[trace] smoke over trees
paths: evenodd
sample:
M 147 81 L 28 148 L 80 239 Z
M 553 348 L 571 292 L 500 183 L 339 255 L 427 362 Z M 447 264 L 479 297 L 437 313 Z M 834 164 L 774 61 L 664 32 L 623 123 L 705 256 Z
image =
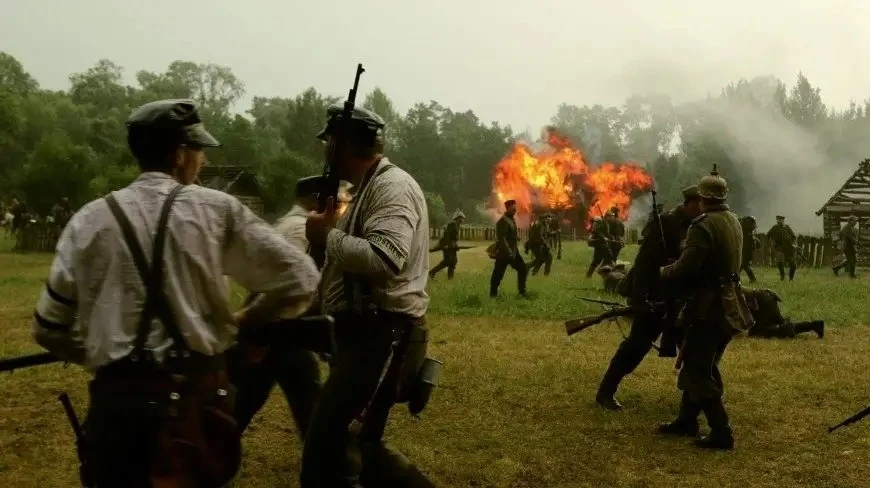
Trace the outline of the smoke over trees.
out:
M 262 181 L 268 203 L 279 211 L 287 208 L 295 179 L 319 172 L 323 148 L 313 137 L 325 122 L 325 108 L 342 97 L 311 88 L 293 97 L 255 97 L 243 115 L 232 111 L 245 94 L 245 86 L 227 66 L 186 61 L 172 62 L 163 73 L 134 72 L 135 85 L 127 84 L 124 69 L 108 60 L 101 60 L 92 67 L 69 76 L 70 86 L 66 91 L 44 90 L 12 55 L 0 52 L 0 200 L 25 199 L 30 209 L 45 213 L 61 195 L 78 205 L 131 181 L 138 172 L 126 148 L 124 121 L 133 107 L 154 99 L 186 96 L 202 102 L 205 122 L 225 147 L 209 152 L 210 165 L 251 165 Z M 679 201 L 679 189 L 693 183 L 716 163 L 731 185 L 730 203 L 737 212 L 754 214 L 761 223 L 782 212 L 798 230 L 813 231 L 821 227 L 813 213 L 870 152 L 870 100 L 838 110 L 825 106 L 820 90 L 800 73 L 792 86 L 768 76 L 726 84 L 719 94 L 689 103 L 675 104 L 667 97 L 653 93 L 635 93 L 621 107 L 559 105 L 550 123 L 583 149 L 591 162 L 632 160 L 645 167 L 655 177 L 662 202 L 671 205 Z M 414 175 L 427 193 L 433 223 L 444 224 L 447 215 L 460 208 L 472 219 L 482 219 L 477 210 L 490 193 L 492 168 L 522 134 L 496 122 L 485 123 L 472 111 L 445 107 L 435 101 L 417 103 L 402 113 L 382 90 L 375 88 L 359 101 L 387 119 L 387 155 Z

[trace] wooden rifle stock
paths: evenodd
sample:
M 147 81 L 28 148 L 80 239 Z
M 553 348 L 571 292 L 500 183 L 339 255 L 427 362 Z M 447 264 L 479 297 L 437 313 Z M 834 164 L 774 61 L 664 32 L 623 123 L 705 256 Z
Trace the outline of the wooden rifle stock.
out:
M 638 311 L 636 307 L 630 306 L 622 306 L 620 307 L 615 307 L 600 314 L 566 320 L 565 325 L 567 335 L 570 336 L 604 321 L 615 318 L 633 315 Z

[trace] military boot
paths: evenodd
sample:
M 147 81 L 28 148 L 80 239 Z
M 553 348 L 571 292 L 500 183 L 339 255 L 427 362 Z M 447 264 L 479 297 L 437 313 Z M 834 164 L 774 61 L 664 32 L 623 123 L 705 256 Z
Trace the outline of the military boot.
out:
M 824 338 L 824 321 L 819 320 L 817 321 L 805 322 L 793 324 L 794 332 L 797 334 L 807 332 L 815 332 L 819 338 Z
M 602 380 L 596 395 L 596 403 L 605 409 L 615 411 L 619 410 L 623 407 L 614 396 L 624 375 L 619 374 L 612 365 L 608 367 Z
M 784 266 L 779 265 L 778 268 L 780 277 L 780 281 L 784 281 L 785 279 L 785 271 Z
M 790 268 L 789 273 L 789 281 L 793 281 L 795 276 L 796 268 Z
M 701 406 L 696 402 L 692 402 L 689 398 L 687 394 L 683 391 L 678 416 L 674 421 L 658 425 L 658 432 L 663 435 L 669 435 L 693 437 L 697 437 L 699 432 L 699 426 L 698 417 L 701 411 Z
M 693 441 L 695 445 L 699 448 L 729 450 L 734 448 L 734 440 L 728 417 L 721 398 L 707 399 L 703 404 L 703 408 L 710 430 L 709 434 Z

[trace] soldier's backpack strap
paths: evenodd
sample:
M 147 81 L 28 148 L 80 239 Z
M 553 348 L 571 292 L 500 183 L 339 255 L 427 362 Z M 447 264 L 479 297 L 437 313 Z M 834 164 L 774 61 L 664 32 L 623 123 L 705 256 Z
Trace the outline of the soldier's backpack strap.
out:
M 121 229 L 126 244 L 132 255 L 133 259 L 146 290 L 146 299 L 141 315 L 133 350 L 129 358 L 134 361 L 145 358 L 145 349 L 146 341 L 151 329 L 151 322 L 155 316 L 159 319 L 174 342 L 174 349 L 187 350 L 186 344 L 168 304 L 163 288 L 163 268 L 165 241 L 170 210 L 178 195 L 184 187 L 180 183 L 169 194 L 164 202 L 158 222 L 153 248 L 152 260 L 150 267 L 131 223 L 112 194 L 108 195 L 105 199 Z

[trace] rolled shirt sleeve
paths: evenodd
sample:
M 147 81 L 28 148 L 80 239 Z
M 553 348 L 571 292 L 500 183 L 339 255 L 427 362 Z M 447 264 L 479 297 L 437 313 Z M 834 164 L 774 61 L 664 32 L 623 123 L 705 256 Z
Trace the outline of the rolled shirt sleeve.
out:
M 272 316 L 285 307 L 291 307 L 295 311 L 293 316 L 301 314 L 312 304 L 320 277 L 320 274 L 312 258 L 303 250 L 292 244 L 273 228 L 234 198 L 231 201 L 232 208 L 228 214 L 230 219 L 229 226 L 231 230 L 224 266 L 226 273 L 250 292 L 264 294 L 248 311 L 258 316 Z
M 396 182 L 385 179 L 377 181 L 377 187 L 373 187 L 369 195 L 371 200 L 365 203 L 365 209 L 372 209 L 357 217 L 363 219 L 363 238 L 354 237 L 339 229 L 332 229 L 327 236 L 327 254 L 344 271 L 385 279 L 398 275 L 405 266 L 409 256 L 413 236 L 420 217 L 415 205 L 412 193 L 407 183 L 402 181 Z

